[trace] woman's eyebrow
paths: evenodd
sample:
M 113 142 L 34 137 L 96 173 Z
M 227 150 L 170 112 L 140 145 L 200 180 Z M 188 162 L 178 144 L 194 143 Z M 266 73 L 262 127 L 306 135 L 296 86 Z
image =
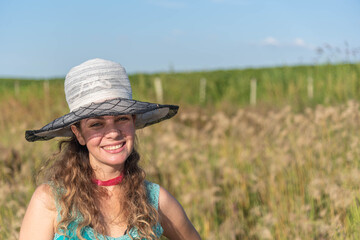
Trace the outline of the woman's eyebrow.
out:
M 93 117 L 87 118 L 85 122 L 89 121 L 90 120 L 101 120 L 105 118 L 102 116 L 97 116 Z

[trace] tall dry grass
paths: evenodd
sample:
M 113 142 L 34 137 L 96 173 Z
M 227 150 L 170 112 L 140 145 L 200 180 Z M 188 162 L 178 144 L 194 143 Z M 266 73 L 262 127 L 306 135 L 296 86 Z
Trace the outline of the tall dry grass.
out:
M 334 107 L 326 107 L 318 106 L 314 109 L 308 109 L 303 113 L 294 113 L 289 106 L 278 110 L 262 109 L 239 109 L 231 117 L 222 112 L 204 114 L 199 111 L 186 111 L 179 114 L 178 120 L 144 130 L 140 135 L 142 151 L 148 160 L 146 165 L 149 175 L 176 195 L 188 211 L 191 218 L 198 227 L 204 239 L 352 239 L 359 234 L 358 202 L 360 177 L 359 163 L 360 139 L 360 120 L 359 103 L 350 101 L 345 105 Z
M 181 109 L 178 115 L 172 120 L 138 131 L 139 148 L 149 179 L 159 183 L 175 195 L 184 207 L 190 218 L 204 239 L 357 239 L 360 235 L 359 185 L 360 179 L 359 159 L 360 145 L 360 119 L 359 102 L 350 101 L 346 104 L 326 107 L 319 105 L 314 108 L 309 108 L 300 113 L 288 107 L 282 107 L 278 109 L 266 107 L 233 109 L 228 111 L 193 108 Z M 17 239 L 20 225 L 27 204 L 36 185 L 36 172 L 40 165 L 56 148 L 56 140 L 47 142 L 29 143 L 24 140 L 24 130 L 38 127 L 67 111 L 64 103 L 53 99 L 34 99 L 30 102 L 9 97 L 6 101 L 1 101 L 0 128 L 0 239 Z

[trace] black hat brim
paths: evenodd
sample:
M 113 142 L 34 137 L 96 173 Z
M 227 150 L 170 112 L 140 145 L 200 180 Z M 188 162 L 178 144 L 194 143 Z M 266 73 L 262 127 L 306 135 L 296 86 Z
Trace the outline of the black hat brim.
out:
M 145 102 L 129 99 L 118 98 L 116 99 L 109 100 L 99 103 L 92 103 L 88 106 L 82 107 L 54 120 L 50 123 L 38 130 L 29 130 L 25 132 L 25 137 L 27 141 L 32 142 L 42 140 L 49 140 L 55 137 L 68 137 L 73 136 L 70 126 L 83 119 L 108 115 L 136 115 L 135 126 L 137 130 L 173 117 L 177 112 L 179 107 L 175 105 L 165 105 Z

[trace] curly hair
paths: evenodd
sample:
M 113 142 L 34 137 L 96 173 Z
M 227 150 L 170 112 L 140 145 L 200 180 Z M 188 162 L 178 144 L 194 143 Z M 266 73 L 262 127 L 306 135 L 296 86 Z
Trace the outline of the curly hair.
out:
M 107 231 L 99 205 L 99 196 L 103 196 L 108 191 L 102 187 L 90 183 L 94 176 L 94 172 L 90 164 L 88 148 L 79 144 L 75 136 L 68 139 L 59 142 L 59 152 L 54 155 L 41 170 L 46 181 L 50 182 L 56 189 L 61 189 L 60 194 L 56 193 L 56 198 L 61 210 L 60 213 L 61 220 L 57 223 L 56 229 L 58 234 L 64 234 L 69 225 L 77 218 L 79 213 L 82 217 L 76 228 L 76 234 L 80 239 L 84 239 L 81 235 L 81 229 L 86 226 L 90 226 L 98 233 L 106 235 Z M 133 227 L 137 228 L 140 239 L 158 239 L 154 231 L 154 226 L 157 224 L 159 215 L 156 209 L 149 203 L 144 182 L 145 180 L 145 171 L 138 166 L 140 156 L 135 148 L 125 162 L 124 171 L 124 178 L 121 184 L 123 190 L 124 198 L 120 198 L 119 203 L 126 215 L 127 219 L 127 233 Z

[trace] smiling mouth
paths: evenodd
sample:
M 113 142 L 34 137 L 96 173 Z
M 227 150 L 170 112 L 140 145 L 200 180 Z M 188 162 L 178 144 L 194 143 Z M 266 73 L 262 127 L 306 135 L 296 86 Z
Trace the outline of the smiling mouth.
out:
M 125 145 L 125 142 L 122 143 L 117 145 L 109 146 L 104 147 L 105 150 L 111 150 L 109 151 L 114 150 L 115 150 L 119 149 Z

